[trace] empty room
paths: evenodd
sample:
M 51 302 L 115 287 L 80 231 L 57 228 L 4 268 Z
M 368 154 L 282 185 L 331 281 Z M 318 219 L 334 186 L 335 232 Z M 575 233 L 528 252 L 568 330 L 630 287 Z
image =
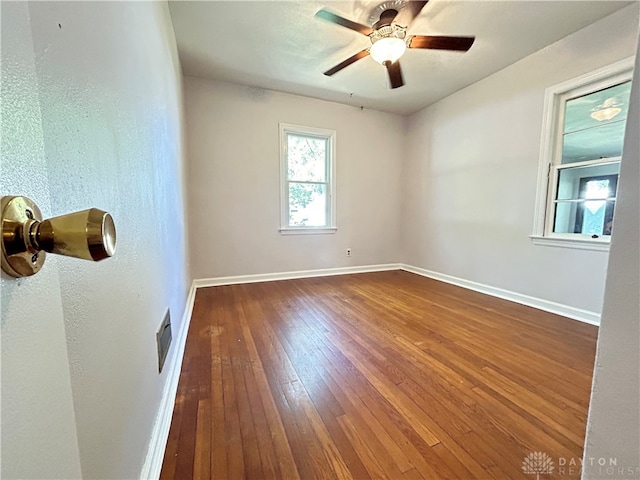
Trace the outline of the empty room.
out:
M 2 337 L 1 476 L 8 479 L 80 478 L 145 479 L 640 479 L 640 99 L 638 61 L 640 4 L 636 1 L 343 1 L 282 1 L 0 2 L 1 52 Z

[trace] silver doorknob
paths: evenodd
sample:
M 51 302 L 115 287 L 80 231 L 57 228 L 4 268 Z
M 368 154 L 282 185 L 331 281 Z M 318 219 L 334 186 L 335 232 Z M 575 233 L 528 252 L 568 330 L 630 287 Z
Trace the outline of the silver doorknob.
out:
M 89 260 L 98 261 L 113 256 L 116 245 L 116 230 L 111 214 L 95 208 L 51 218 L 43 221 L 41 213 L 36 204 L 26 197 L 15 196 L 13 197 L 2 197 L 1 203 L 2 215 L 2 270 L 14 277 L 30 276 L 38 272 L 44 263 L 47 252 Z

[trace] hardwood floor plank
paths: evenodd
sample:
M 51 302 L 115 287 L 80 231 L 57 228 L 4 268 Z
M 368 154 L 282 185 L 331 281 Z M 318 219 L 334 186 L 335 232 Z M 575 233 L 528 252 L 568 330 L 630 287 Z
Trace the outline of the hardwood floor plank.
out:
M 417 404 L 410 399 L 400 390 L 396 388 L 392 381 L 386 378 L 385 375 L 369 362 L 361 358 L 353 350 L 354 345 L 345 345 L 338 337 L 333 336 L 332 342 L 345 348 L 344 352 L 347 357 L 364 375 L 367 379 L 386 400 L 391 403 L 409 424 L 413 425 L 415 430 L 428 445 L 432 446 L 440 442 L 437 436 L 428 428 L 424 413 Z
M 502 396 L 508 399 L 517 405 L 524 408 L 545 423 L 552 426 L 558 432 L 577 445 L 583 442 L 585 433 L 581 431 L 584 422 L 572 415 L 567 415 L 566 411 L 558 407 L 551 402 L 544 401 L 544 398 L 501 375 L 489 368 L 485 368 L 484 372 L 490 375 L 491 388 Z
M 222 372 L 222 382 L 220 386 L 223 391 L 224 419 L 224 440 L 226 444 L 226 461 L 229 478 L 244 478 L 246 473 L 244 447 L 242 436 L 241 415 L 239 408 L 238 392 L 236 392 L 237 380 L 234 369 L 241 366 L 241 358 L 234 355 L 237 339 L 233 332 L 235 316 L 233 310 L 233 299 L 232 289 L 228 287 L 222 287 L 230 293 L 222 297 L 221 301 L 224 307 L 223 315 L 233 321 L 226 322 L 220 337 L 220 349 Z M 246 418 L 244 422 L 246 429 Z
M 256 302 L 247 302 L 245 309 L 245 315 L 240 318 L 243 333 L 253 369 L 255 384 L 255 394 L 259 395 L 266 425 L 261 424 L 261 446 L 260 451 L 265 472 L 265 478 L 280 478 L 295 479 L 299 478 L 293 457 L 286 438 L 286 433 L 276 406 L 270 391 L 266 375 L 259 355 L 254 340 L 246 315 L 260 315 Z M 268 433 L 270 442 L 266 439 Z
M 319 448 L 315 439 L 306 434 L 309 430 L 308 423 L 299 417 L 298 413 L 289 403 L 282 387 L 295 380 L 294 372 L 289 371 L 283 376 L 283 370 L 289 370 L 288 361 L 274 333 L 266 323 L 260 335 L 255 335 L 254 340 L 257 351 L 263 363 L 263 368 L 269 389 L 267 393 L 271 398 L 281 420 L 284 432 L 284 441 L 286 445 L 281 445 L 277 448 L 290 450 L 299 478 L 314 478 L 315 473 L 311 454 L 318 457 Z M 290 381 L 284 379 L 292 377 Z
M 227 445 L 225 437 L 225 422 L 224 389 L 219 387 L 223 385 L 222 360 L 220 342 L 220 337 L 225 327 L 220 324 L 219 319 L 223 317 L 223 310 L 220 306 L 215 304 L 218 298 L 214 295 L 211 300 L 212 304 L 211 310 L 213 314 L 211 322 L 213 327 L 210 339 L 210 346 L 212 357 L 210 380 L 212 387 L 211 391 L 212 413 L 211 419 L 210 442 L 212 448 L 211 459 L 211 478 L 228 478 L 227 451 Z M 211 292 L 212 296 L 216 290 L 212 290 Z
M 336 449 L 331 438 L 323 424 L 316 409 L 304 388 L 285 346 L 291 351 L 286 338 L 281 332 L 280 336 L 274 331 L 275 335 L 271 337 L 273 341 L 271 346 L 278 359 L 279 366 L 288 372 L 285 377 L 292 381 L 279 381 L 277 386 L 280 390 L 288 407 L 288 414 L 294 418 L 299 441 L 295 446 L 299 449 L 306 450 L 306 454 L 294 453 L 296 459 L 303 458 L 308 460 L 304 466 L 305 470 L 310 466 L 313 473 L 306 474 L 306 478 L 330 478 L 338 472 L 346 478 L 350 477 L 348 471 L 339 455 L 336 455 Z
M 375 446 L 376 438 L 366 438 L 362 433 L 361 429 L 355 426 L 347 414 L 341 416 L 337 419 L 350 441 L 368 472 L 371 478 L 377 479 L 382 478 L 399 478 L 403 475 L 398 468 L 393 469 L 394 463 L 385 461 L 386 467 L 383 465 L 382 460 L 375 450 L 380 450 Z
M 569 459 L 579 447 L 539 419 L 527 411 L 491 390 L 486 391 L 478 386 L 473 391 L 481 399 L 479 403 L 492 413 L 490 417 L 491 421 L 504 424 L 503 429 L 507 430 L 518 437 L 518 443 L 522 442 L 532 446 L 527 451 L 541 451 L 548 447 L 559 456 Z
M 193 478 L 210 478 L 211 474 L 211 456 L 212 450 L 210 441 L 211 437 L 211 426 L 210 403 L 210 399 L 206 399 L 198 401 L 198 407 L 196 423 L 196 438 L 197 440 L 195 444 Z
M 161 479 L 270 479 L 452 479 L 525 478 L 521 463 L 530 452 L 543 451 L 553 458 L 581 459 L 598 328 L 405 272 L 395 271 L 203 288 L 196 295 Z M 559 477 L 557 471 L 550 478 L 579 478 L 576 472 Z
M 175 472 L 178 454 L 179 443 L 183 414 L 185 410 L 182 404 L 184 401 L 184 396 L 181 397 L 179 388 L 176 394 L 176 399 L 174 407 L 174 412 L 164 455 L 160 478 L 162 480 L 176 478 Z
M 329 362 L 323 364 L 329 376 L 325 378 L 327 384 L 345 410 L 353 415 L 359 414 L 380 439 L 389 453 L 398 464 L 401 471 L 406 470 L 408 464 L 420 466 L 421 472 L 427 472 L 427 478 L 437 478 L 436 471 L 431 469 L 430 465 L 439 463 L 429 446 L 416 432 L 408 422 L 368 383 L 366 378 L 328 341 L 323 352 Z M 443 465 L 439 465 L 440 469 L 447 468 Z

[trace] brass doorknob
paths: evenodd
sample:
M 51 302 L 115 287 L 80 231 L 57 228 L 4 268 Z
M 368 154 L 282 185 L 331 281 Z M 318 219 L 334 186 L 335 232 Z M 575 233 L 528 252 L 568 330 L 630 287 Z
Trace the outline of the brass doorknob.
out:
M 111 214 L 95 208 L 51 218 L 43 221 L 41 213 L 36 204 L 28 198 L 16 196 L 14 197 L 2 197 L 1 205 L 2 213 L 2 270 L 14 277 L 30 276 L 38 272 L 44 263 L 47 252 L 89 260 L 98 261 L 110 257 L 115 253 L 116 241 L 116 230 Z

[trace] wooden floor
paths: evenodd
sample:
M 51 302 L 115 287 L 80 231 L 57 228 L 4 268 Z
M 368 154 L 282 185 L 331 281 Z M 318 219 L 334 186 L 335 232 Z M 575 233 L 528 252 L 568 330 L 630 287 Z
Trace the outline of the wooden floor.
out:
M 596 327 L 400 271 L 395 271 L 198 289 L 188 338 L 161 479 L 281 479 L 366 478 L 536 479 L 536 473 L 523 471 L 523 461 L 530 452 L 545 452 L 554 462 L 554 472 L 539 478 L 579 478 L 579 466 L 569 470 L 569 462 L 581 459 L 597 332 Z

